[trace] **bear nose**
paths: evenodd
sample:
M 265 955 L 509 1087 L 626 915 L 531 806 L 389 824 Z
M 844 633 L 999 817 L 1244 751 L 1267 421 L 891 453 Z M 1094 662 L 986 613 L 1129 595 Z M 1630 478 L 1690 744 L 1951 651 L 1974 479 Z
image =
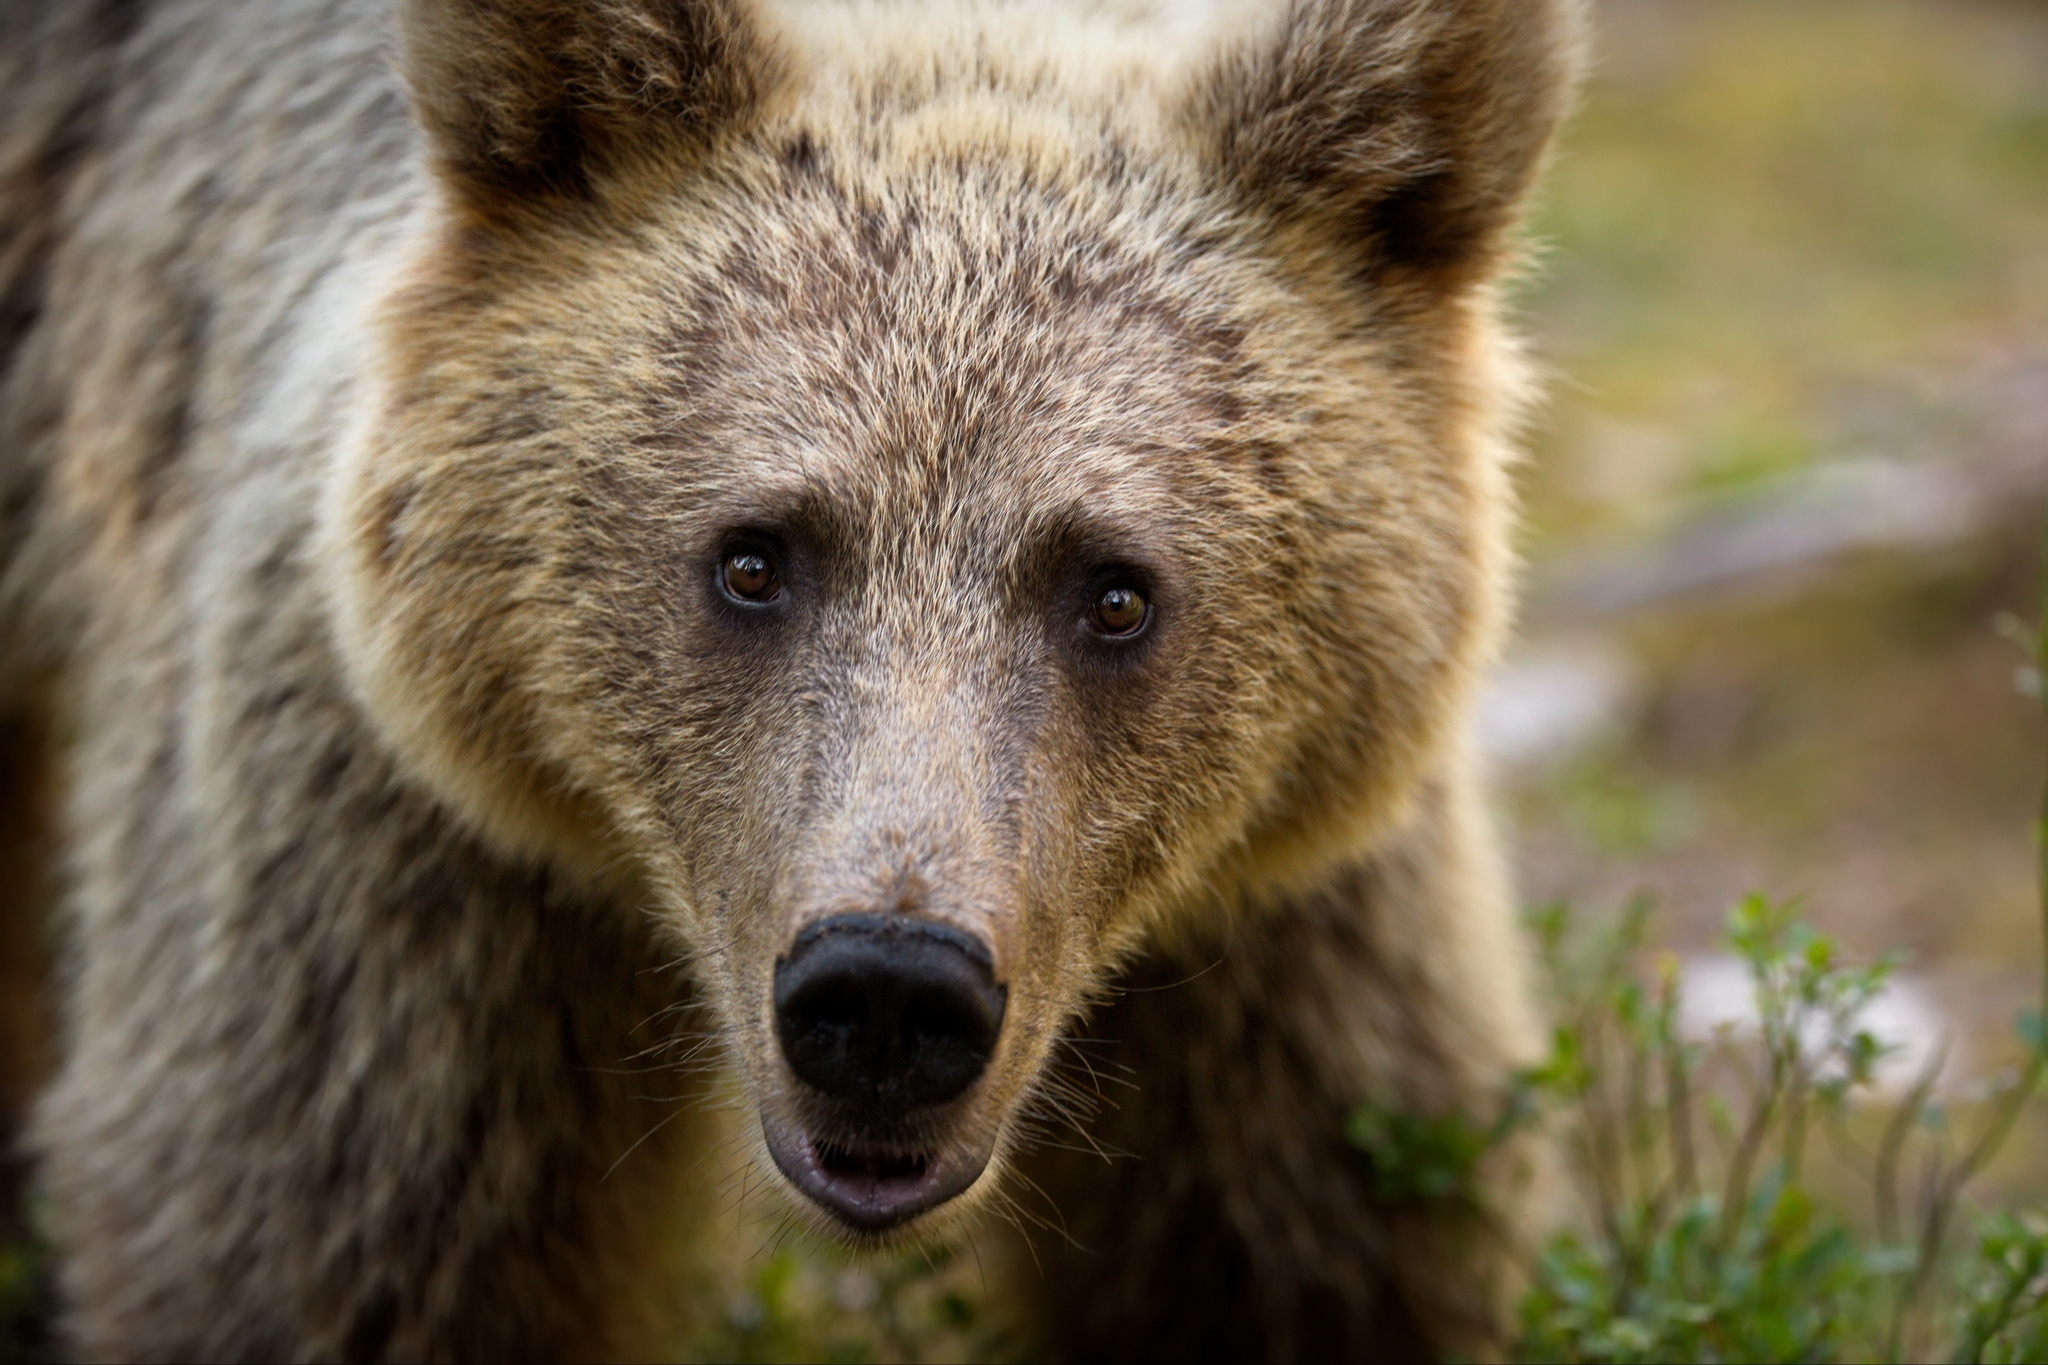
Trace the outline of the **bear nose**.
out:
M 805 928 L 775 967 L 773 996 L 779 1041 L 792 1071 L 807 1084 L 880 1120 L 908 1108 L 941 1103 L 957 1097 L 982 1073 L 993 1051 L 1006 1008 L 1007 988 L 994 980 L 989 950 L 976 937 L 948 926 L 896 916 L 845 913 Z

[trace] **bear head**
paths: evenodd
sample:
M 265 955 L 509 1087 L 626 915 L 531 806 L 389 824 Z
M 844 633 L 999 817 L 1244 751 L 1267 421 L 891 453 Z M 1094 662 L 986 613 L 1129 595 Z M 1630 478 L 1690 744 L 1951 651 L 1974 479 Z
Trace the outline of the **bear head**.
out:
M 1504 429 L 1519 384 L 1492 317 L 1519 205 L 1566 97 L 1573 39 L 1569 0 L 1298 0 L 1200 24 L 1087 7 L 823 0 L 755 8 L 736 0 L 409 0 L 402 52 L 427 170 L 404 264 L 377 313 L 378 368 L 334 472 L 325 518 L 339 649 L 365 709 L 411 773 L 510 854 L 642 890 L 696 962 L 699 987 L 760 1119 L 760 1151 L 830 1226 L 874 1238 L 964 1206 L 1044 1108 L 1044 1072 L 1063 1031 L 1133 949 L 1229 921 L 1255 933 L 1258 906 L 1369 850 L 1461 737 L 1461 717 L 1504 608 Z

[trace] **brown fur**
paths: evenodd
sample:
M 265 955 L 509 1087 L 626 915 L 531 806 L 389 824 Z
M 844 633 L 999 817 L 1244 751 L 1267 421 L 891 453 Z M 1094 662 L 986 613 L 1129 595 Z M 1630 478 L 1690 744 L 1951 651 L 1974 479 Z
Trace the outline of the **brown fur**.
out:
M 1135 11 L 848 0 L 408 0 L 390 25 L 374 0 L 49 0 L 0 19 L 0 660 L 0 682 L 55 706 L 67 745 L 67 1049 L 37 1126 L 76 1342 L 87 1356 L 357 1358 L 629 1355 L 655 1349 L 707 1138 L 690 1065 L 628 1074 L 662 1039 L 703 1032 L 741 1084 L 751 1160 L 772 1178 L 758 1127 L 822 1122 L 779 1058 L 769 1013 L 768 972 L 801 926 L 847 908 L 943 919 L 988 941 L 1012 1005 L 988 1074 L 915 1140 L 993 1156 L 988 1172 L 911 1236 L 1013 1200 L 1067 1226 L 1018 1272 L 1046 1344 L 1064 1356 L 1484 1352 L 1498 1341 L 1499 1229 L 1447 1209 L 1381 1206 L 1340 1125 L 1355 1101 L 1483 1110 L 1534 1038 L 1464 737 L 1471 690 L 1505 614 L 1504 431 L 1521 391 L 1490 295 L 1572 65 L 1569 0 L 1308 0 L 1195 28 Z M 734 534 L 772 540 L 791 590 L 773 617 L 734 617 L 710 585 Z M 1142 573 L 1158 620 L 1135 646 L 1106 648 L 1078 630 L 1097 569 Z M 1077 1104 L 1071 1050 L 1129 1069 L 1133 1092 Z M 1513 1223 L 1520 1154 L 1506 1153 L 1481 1194 Z

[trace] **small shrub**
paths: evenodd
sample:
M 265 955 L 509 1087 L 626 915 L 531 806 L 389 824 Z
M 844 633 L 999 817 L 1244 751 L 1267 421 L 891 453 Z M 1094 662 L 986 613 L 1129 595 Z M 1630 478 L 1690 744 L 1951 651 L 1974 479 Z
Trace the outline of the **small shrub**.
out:
M 1747 967 L 1758 1024 L 1753 1038 L 1724 1029 L 1708 1044 L 1681 1036 L 1678 962 L 1667 953 L 1647 959 L 1648 902 L 1635 902 L 1610 925 L 1587 929 L 1560 906 L 1538 913 L 1532 925 L 1554 993 L 1556 1029 L 1547 1061 L 1515 1083 L 1501 1124 L 1398 1121 L 1362 1108 L 1351 1124 L 1354 1143 L 1426 1177 L 1406 1193 L 1453 1198 L 1489 1143 L 1541 1112 L 1560 1125 L 1582 1217 L 1539 1249 L 1521 1307 L 1519 1358 L 1562 1361 L 2048 1360 L 2048 1219 L 2009 1211 L 1979 1218 L 1969 1246 L 1952 1248 L 1971 1185 L 2002 1148 L 2048 1072 L 2048 1024 L 2037 1010 L 2015 1020 L 2025 1064 L 1994 1081 L 1965 1124 L 1932 1102 L 1939 1052 L 1886 1117 L 1874 1081 L 1892 1046 L 1861 1023 L 1897 966 L 1894 958 L 1856 967 L 1789 906 L 1752 895 L 1730 913 L 1725 938 Z M 2031 657 L 2018 685 L 2048 705 L 2039 680 L 2048 674 L 2048 586 L 2041 620 L 2032 628 L 2007 616 L 1999 625 Z M 1861 1180 L 1863 1208 L 1815 1177 L 1811 1148 L 1820 1133 Z M 2041 853 L 2041 916 L 2048 927 L 2048 796 L 2034 834 Z
M 1753 1039 L 1724 1029 L 1708 1044 L 1680 1035 L 1678 964 L 1666 953 L 1643 975 L 1648 906 L 1638 902 L 1607 927 L 1586 931 L 1555 907 L 1536 917 L 1537 939 L 1560 999 L 1550 1058 L 1522 1082 L 1559 1121 L 1582 1217 L 1540 1249 L 1521 1308 L 1520 1358 L 1563 1361 L 1800 1361 L 2042 1358 L 2048 1342 L 2048 1227 L 2007 1214 L 1984 1221 L 1973 1249 L 1955 1256 L 1948 1245 L 1969 1185 L 2003 1144 L 2042 1076 L 2038 1016 L 2020 1021 L 2029 1064 L 1995 1087 L 1969 1137 L 1960 1137 L 1929 1103 L 1938 1057 L 1875 1132 L 1876 1144 L 1857 1162 L 1857 1128 L 1873 1132 L 1876 1069 L 1891 1047 L 1859 1024 L 1895 963 L 1854 966 L 1789 907 L 1751 896 L 1730 913 L 1726 939 L 1748 965 L 1758 1017 Z M 1857 1211 L 1814 1176 L 1814 1143 L 1825 1133 L 1841 1166 L 1860 1165 L 1869 1207 Z M 1903 1189 L 1908 1168 L 1920 1173 L 1909 1196 Z

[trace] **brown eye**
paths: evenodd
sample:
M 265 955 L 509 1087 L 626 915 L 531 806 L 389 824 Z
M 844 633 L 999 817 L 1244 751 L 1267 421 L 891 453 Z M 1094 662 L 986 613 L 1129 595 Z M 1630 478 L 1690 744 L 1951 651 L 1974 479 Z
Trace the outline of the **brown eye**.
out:
M 721 572 L 723 586 L 733 596 L 744 601 L 765 603 L 777 597 L 780 591 L 779 578 L 770 562 L 758 553 L 744 551 L 726 555 Z
M 1146 622 L 1149 611 L 1148 603 L 1141 593 L 1127 585 L 1107 588 L 1096 598 L 1091 610 L 1091 623 L 1100 633 L 1110 636 L 1128 636 L 1137 633 Z

